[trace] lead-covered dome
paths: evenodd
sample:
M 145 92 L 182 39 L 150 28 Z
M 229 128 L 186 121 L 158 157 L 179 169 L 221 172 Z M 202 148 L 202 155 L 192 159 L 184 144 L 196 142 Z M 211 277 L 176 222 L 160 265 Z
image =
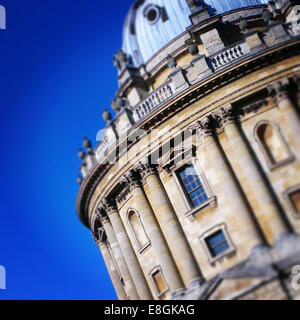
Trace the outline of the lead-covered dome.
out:
M 186 30 L 191 24 L 190 16 L 191 10 L 188 4 L 194 2 L 186 0 L 136 0 L 134 4 L 130 10 L 125 22 L 123 38 L 123 51 L 128 54 L 133 65 L 138 66 L 146 62 L 163 47 L 168 43 Z M 196 1 L 200 7 L 202 5 L 208 8 L 211 14 L 218 14 L 244 7 L 259 5 L 267 2 L 267 0 L 204 0 Z

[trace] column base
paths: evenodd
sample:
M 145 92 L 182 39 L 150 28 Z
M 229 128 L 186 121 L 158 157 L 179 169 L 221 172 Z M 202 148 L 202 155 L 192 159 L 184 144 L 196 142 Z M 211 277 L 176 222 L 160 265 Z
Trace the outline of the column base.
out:
M 172 291 L 171 300 L 182 300 L 182 299 L 184 296 L 186 292 L 186 290 L 182 288 L 183 289 L 178 289 L 173 292 Z
M 201 277 L 198 277 L 189 282 L 188 287 L 185 294 L 185 299 L 192 300 L 197 300 L 197 295 L 198 297 L 201 291 L 202 293 L 202 285 L 205 281 L 205 279 Z
M 188 286 L 188 290 L 192 290 L 192 289 L 200 287 L 202 283 L 206 281 L 201 277 L 198 277 L 189 282 Z
M 253 247 L 247 259 L 239 264 L 221 274 L 223 279 L 246 278 L 265 278 L 265 277 L 269 278 L 275 275 L 274 271 L 272 266 L 274 262 L 271 253 L 271 249 L 268 245 L 264 244 L 260 244 L 254 247 Z
M 299 262 L 300 252 L 300 235 L 295 234 L 290 232 L 286 232 L 281 234 L 275 239 L 273 251 L 273 256 L 276 263 L 290 264 L 297 263 Z
M 271 249 L 267 244 L 263 244 L 263 243 L 252 248 L 248 258 L 250 264 L 257 268 L 263 267 L 269 265 L 271 265 L 273 262 L 273 258 L 271 253 Z

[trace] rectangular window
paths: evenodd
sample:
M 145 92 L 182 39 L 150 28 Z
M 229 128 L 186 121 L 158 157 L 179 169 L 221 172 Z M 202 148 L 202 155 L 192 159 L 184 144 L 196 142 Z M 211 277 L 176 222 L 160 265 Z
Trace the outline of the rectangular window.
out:
M 152 279 L 154 286 L 155 286 L 155 290 L 158 296 L 159 297 L 166 293 L 168 291 L 168 287 L 166 283 L 165 279 L 162 273 L 161 268 L 157 268 L 159 269 L 154 270 L 150 275 Z
M 300 190 L 298 190 L 296 191 L 291 193 L 289 196 L 294 209 L 297 214 L 300 214 Z
M 206 244 L 212 257 L 214 258 L 218 256 L 227 251 L 230 247 L 222 230 L 219 230 L 205 239 Z
M 201 182 L 198 175 L 197 174 L 193 165 L 188 165 L 178 172 L 178 174 L 181 183 L 189 200 L 193 207 L 197 207 L 206 202 L 208 199 L 207 195 Z

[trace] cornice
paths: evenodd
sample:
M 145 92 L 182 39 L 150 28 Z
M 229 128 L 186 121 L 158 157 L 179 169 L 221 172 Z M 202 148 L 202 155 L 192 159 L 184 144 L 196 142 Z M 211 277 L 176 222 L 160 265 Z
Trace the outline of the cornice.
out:
M 147 116 L 142 120 L 134 125 L 132 129 L 139 128 L 147 130 L 152 128 L 155 123 L 162 123 L 175 113 L 178 112 L 190 104 L 215 91 L 222 87 L 262 68 L 300 53 L 300 37 L 295 41 L 294 39 L 282 45 L 270 48 L 258 53 L 250 55 L 246 59 L 241 60 L 239 64 L 233 64 L 229 67 L 218 71 L 213 74 L 208 76 L 202 80 L 190 86 L 176 95 Z
M 167 65 L 166 59 L 161 59 L 162 55 L 166 57 L 169 54 L 177 58 L 188 51 L 187 41 L 191 40 L 191 34 L 197 34 L 205 32 L 221 23 L 237 23 L 237 19 L 232 19 L 230 18 L 237 15 L 246 17 L 247 12 L 252 12 L 254 13 L 248 16 L 251 19 L 260 19 L 262 10 L 267 5 L 263 4 L 262 5 L 258 5 L 239 8 L 217 15 L 213 15 L 199 23 L 195 25 L 191 25 L 187 30 L 173 39 L 158 51 L 145 63 L 138 68 L 141 76 L 148 84 L 153 82 L 153 80 Z M 117 96 L 121 96 L 132 86 L 132 81 L 128 78 L 120 87 L 117 92 Z M 119 76 L 119 80 L 123 77 L 126 70 L 123 69 Z
M 285 43 L 273 47 L 249 56 L 237 64 L 230 65 L 230 67 L 223 69 L 191 86 L 177 95 L 172 99 L 168 101 L 131 128 L 130 134 L 134 135 L 134 132 L 138 129 L 144 129 L 148 130 L 165 121 L 192 103 L 230 83 L 244 76 L 267 66 L 296 55 L 300 53 L 300 38 L 293 39 Z M 85 226 L 89 228 L 88 206 L 94 191 L 104 175 L 113 166 L 108 164 L 104 164 L 107 158 L 104 158 L 102 163 L 97 164 L 89 173 L 81 185 L 76 201 L 76 208 L 77 214 L 80 220 Z M 133 141 L 128 147 L 129 148 L 137 142 Z M 120 143 L 124 142 L 126 138 L 121 138 Z M 110 154 L 114 154 L 114 150 L 111 150 Z M 123 154 L 120 154 L 118 159 Z

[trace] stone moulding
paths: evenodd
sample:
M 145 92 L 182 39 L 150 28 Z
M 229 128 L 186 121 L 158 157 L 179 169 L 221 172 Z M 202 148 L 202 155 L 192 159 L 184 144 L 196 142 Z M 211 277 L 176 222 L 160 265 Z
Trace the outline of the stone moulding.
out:
M 155 112 L 148 115 L 141 121 L 132 127 L 131 132 L 133 132 L 138 128 L 147 130 L 161 122 L 162 119 L 166 120 L 173 115 L 197 100 L 199 100 L 204 96 L 209 94 L 225 85 L 242 77 L 249 73 L 262 68 L 279 61 L 296 55 L 300 53 L 300 39 L 293 39 L 289 41 L 257 53 L 253 55 L 248 55 L 246 59 L 240 60 L 238 64 L 230 65 L 230 68 L 225 68 L 202 80 L 194 84 L 190 87 L 173 96 L 173 99 L 169 99 L 155 110 Z M 96 187 L 102 178 L 109 170 L 112 165 L 105 164 L 106 157 L 102 163 L 98 163 L 90 171 L 81 185 L 76 201 L 76 208 L 77 214 L 80 220 L 85 226 L 89 228 L 89 223 L 88 210 L 89 202 Z M 121 143 L 127 139 L 123 136 L 119 141 L 118 149 Z M 129 148 L 136 142 L 133 142 L 127 146 Z M 110 156 L 110 152 L 108 152 L 108 157 Z M 122 155 L 118 155 L 118 158 Z
M 147 80 L 148 76 L 155 77 L 166 65 L 166 60 L 161 58 L 163 56 L 164 58 L 168 52 L 176 56 L 187 52 L 188 50 L 185 44 L 186 41 L 191 40 L 190 33 L 200 32 L 206 29 L 210 26 L 222 22 L 235 22 L 239 16 L 259 17 L 265 5 L 257 5 L 253 7 L 240 8 L 218 15 L 214 15 L 203 21 L 195 25 L 193 25 L 184 33 L 178 36 L 172 40 L 172 42 L 167 44 L 162 48 L 148 60 L 145 64 L 140 67 L 140 72 L 144 79 Z M 176 47 L 174 49 L 174 43 L 178 43 Z

